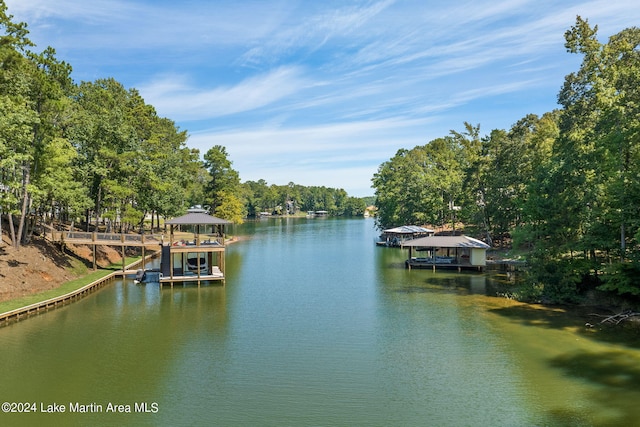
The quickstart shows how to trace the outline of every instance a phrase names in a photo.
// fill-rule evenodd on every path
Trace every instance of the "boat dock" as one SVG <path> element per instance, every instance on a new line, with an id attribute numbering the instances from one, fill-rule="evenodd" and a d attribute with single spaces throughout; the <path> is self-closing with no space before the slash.
<path id="1" fill-rule="evenodd" d="M 409 256 L 405 263 L 407 268 L 430 268 L 435 271 L 438 268 L 458 269 L 458 271 L 465 269 L 473 269 L 482 271 L 486 265 L 486 250 L 490 248 L 487 244 L 479 240 L 463 235 L 458 236 L 429 236 L 410 240 L 403 243 L 402 248 L 407 247 L 409 250 Z M 422 251 L 426 256 L 421 257 L 412 255 L 414 251 Z"/>
<path id="2" fill-rule="evenodd" d="M 202 212 L 190 212 L 185 215 L 170 220 L 165 223 L 170 226 L 169 241 L 162 246 L 161 265 L 158 281 L 161 285 L 166 284 L 171 286 L 175 283 L 195 282 L 199 287 L 202 282 L 218 281 L 225 284 L 225 227 L 232 222 L 212 216 Z"/>
<path id="3" fill-rule="evenodd" d="M 128 273 L 125 264 L 125 247 L 142 247 L 142 258 L 146 258 L 145 253 L 147 249 L 161 250 L 161 266 L 159 272 L 149 271 L 148 281 L 158 282 L 161 286 L 166 284 L 171 286 L 175 283 L 196 283 L 199 287 L 202 282 L 218 282 L 225 283 L 225 226 L 232 222 L 212 216 L 200 211 L 191 211 L 185 215 L 165 222 L 171 227 L 167 238 L 161 234 L 140 235 L 136 234 L 88 232 L 47 230 L 45 238 L 62 245 L 88 245 L 93 247 L 93 266 L 96 270 L 96 246 L 118 246 L 121 250 L 123 263 L 121 274 Z M 143 262 L 142 271 L 146 270 Z"/>

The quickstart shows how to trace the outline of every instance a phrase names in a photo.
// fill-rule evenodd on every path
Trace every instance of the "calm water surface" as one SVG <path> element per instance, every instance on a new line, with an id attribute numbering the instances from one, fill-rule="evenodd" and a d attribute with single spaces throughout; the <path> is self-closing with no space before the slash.
<path id="1" fill-rule="evenodd" d="M 157 284 L 136 285 L 129 281 L 119 281 L 76 303 L 0 329 L 0 355 L 1 401 L 36 403 L 38 413 L 0 414 L 1 425 L 122 425 L 321 426 L 443 426 L 640 425 L 640 341 L 638 337 L 607 334 L 584 328 L 585 319 L 560 310 L 544 310 L 493 297 L 496 275 L 403 269 L 404 251 L 374 247 L 375 232 L 372 220 L 300 219 L 273 219 L 239 226 L 234 232 L 247 238 L 227 248 L 227 286 L 158 288 Z M 133 413 L 108 413 L 109 404 L 130 408 Z M 83 413 L 69 412 L 78 404 L 103 412 Z M 65 406 L 66 413 L 41 413 L 54 404 Z"/>

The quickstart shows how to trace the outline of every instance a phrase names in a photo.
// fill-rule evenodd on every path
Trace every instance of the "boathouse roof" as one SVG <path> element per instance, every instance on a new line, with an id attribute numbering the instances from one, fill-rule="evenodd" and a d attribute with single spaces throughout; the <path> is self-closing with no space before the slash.
<path id="1" fill-rule="evenodd" d="M 430 236 L 409 240 L 402 243 L 402 247 L 421 247 L 444 248 L 467 248 L 490 249 L 489 245 L 479 240 L 466 236 L 463 235 L 459 236 Z"/>
<path id="2" fill-rule="evenodd" d="M 231 221 L 226 220 L 209 215 L 205 213 L 197 212 L 191 212 L 182 216 L 174 218 L 170 220 L 166 221 L 166 224 L 175 225 L 223 225 L 232 224 Z"/>
<path id="3" fill-rule="evenodd" d="M 394 234 L 404 234 L 425 233 L 433 233 L 434 230 L 418 226 L 412 225 L 406 225 L 402 226 L 383 230 L 383 233 Z"/>

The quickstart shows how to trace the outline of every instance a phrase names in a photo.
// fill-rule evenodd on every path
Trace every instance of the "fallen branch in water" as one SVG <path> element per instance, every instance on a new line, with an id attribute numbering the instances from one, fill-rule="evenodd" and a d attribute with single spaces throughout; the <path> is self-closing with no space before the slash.
<path id="1" fill-rule="evenodd" d="M 617 325 L 624 321 L 629 320 L 635 317 L 640 317 L 640 312 L 633 312 L 628 310 L 623 312 L 612 315 L 602 315 L 593 313 L 590 315 L 600 317 L 604 317 L 604 319 L 600 322 L 601 324 L 608 323 L 616 324 Z"/>

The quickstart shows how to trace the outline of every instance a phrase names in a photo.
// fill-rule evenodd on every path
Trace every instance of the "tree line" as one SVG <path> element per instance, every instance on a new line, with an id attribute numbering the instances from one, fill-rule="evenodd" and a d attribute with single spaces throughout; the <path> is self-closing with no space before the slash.
<path id="1" fill-rule="evenodd" d="M 518 121 L 508 130 L 493 129 L 488 135 L 480 135 L 480 126 L 464 123 L 464 131 L 452 131 L 447 135 L 411 149 L 401 149 L 389 160 L 380 165 L 372 180 L 377 197 L 378 225 L 383 228 L 405 224 L 426 224 L 437 225 L 463 223 L 466 229 L 494 246 L 509 245 L 527 249 L 529 265 L 528 284 L 519 297 L 530 300 L 561 302 L 575 301 L 593 288 L 624 296 L 637 302 L 640 292 L 640 28 L 629 28 L 611 36 L 606 44 L 597 40 L 597 26 L 590 26 L 587 20 L 577 17 L 576 22 L 565 34 L 567 52 L 583 56 L 580 68 L 566 77 L 558 96 L 559 109 L 540 115 L 530 114 Z"/>
<path id="2" fill-rule="evenodd" d="M 311 211 L 327 211 L 330 215 L 341 216 L 362 216 L 367 206 L 366 199 L 349 196 L 346 190 L 321 186 L 305 186 L 290 182 L 285 185 L 268 184 L 263 178 L 257 181 L 246 181 L 241 183 L 238 172 L 234 170 L 225 147 L 217 145 L 211 148 L 204 156 L 203 166 L 207 172 L 206 177 L 198 188 L 204 191 L 197 199 L 204 201 L 207 207 L 218 216 L 240 223 L 244 217 L 257 217 L 263 214 L 274 215 L 294 215 Z"/>
<path id="3" fill-rule="evenodd" d="M 365 211 L 341 189 L 307 187 L 291 184 L 284 186 L 268 186 L 264 181 L 241 183 L 238 172 L 233 169 L 225 147 L 213 146 L 201 158 L 200 151 L 186 147 L 188 135 L 171 120 L 158 115 L 154 107 L 146 103 L 137 90 L 126 88 L 112 77 L 77 83 L 71 78 L 72 66 L 57 58 L 55 50 L 50 46 L 40 53 L 34 52 L 26 23 L 14 23 L 4 1 L 0 0 L 0 230 L 7 232 L 16 248 L 29 239 L 37 221 L 60 222 L 89 229 L 100 226 L 112 231 L 128 231 L 144 227 L 145 219 L 151 218 L 151 228 L 159 226 L 161 217 L 171 217 L 184 213 L 189 206 L 204 205 L 215 215 L 237 222 L 257 211 L 280 211 L 285 205 L 294 210 L 326 210 L 336 214 L 347 215 Z"/>

